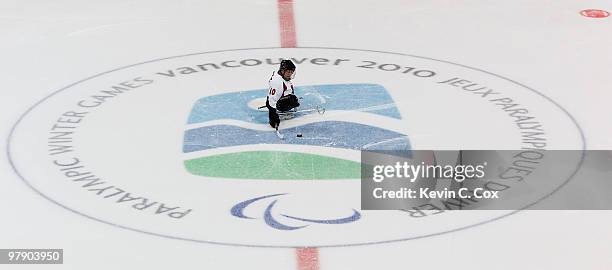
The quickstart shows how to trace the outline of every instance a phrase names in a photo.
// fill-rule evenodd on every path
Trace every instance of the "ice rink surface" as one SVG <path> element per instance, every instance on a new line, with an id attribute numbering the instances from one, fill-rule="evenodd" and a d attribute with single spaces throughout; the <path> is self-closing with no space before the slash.
<path id="1" fill-rule="evenodd" d="M 0 12 L 2 94 L 0 109 L 4 153 L 0 167 L 1 248 L 63 248 L 64 265 L 0 265 L 0 269 L 391 269 L 611 269 L 612 216 L 609 211 L 582 211 L 458 212 L 420 220 L 387 212 L 359 211 L 359 184 L 349 179 L 360 150 L 374 145 L 426 149 L 514 149 L 522 146 L 518 128 L 528 129 L 543 126 L 547 149 L 612 149 L 612 87 L 612 18 L 605 16 L 612 8 L 608 1 L 113 1 L 88 2 L 62 1 L 2 1 Z M 325 114 L 314 113 L 282 122 L 289 139 L 281 143 L 266 126 L 266 113 L 256 111 L 278 58 L 293 58 L 298 64 L 294 82 L 306 105 L 326 105 Z M 537 125 L 517 127 L 498 105 L 518 104 Z M 82 188 L 64 169 L 73 165 L 72 172 L 91 172 L 105 181 Z M 68 125 L 74 134 L 52 133 L 54 124 Z M 469 83 L 451 84 L 463 78 L 483 89 L 459 89 Z M 75 148 L 66 154 L 48 145 L 64 144 Z M 280 154 L 269 150 L 281 149 L 300 154 Z M 608 201 L 595 192 L 585 196 Z M 483 100 L 487 92 L 499 101 Z M 269 172 L 289 167 L 279 175 Z M 292 134 L 303 133 L 302 140 Z"/>

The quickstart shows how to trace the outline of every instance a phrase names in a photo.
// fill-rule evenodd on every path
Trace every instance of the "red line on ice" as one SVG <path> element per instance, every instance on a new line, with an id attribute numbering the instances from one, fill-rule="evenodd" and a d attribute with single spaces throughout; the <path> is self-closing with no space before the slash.
<path id="1" fill-rule="evenodd" d="M 280 34 L 281 42 L 281 47 L 286 48 L 292 48 L 297 47 L 297 36 L 295 28 L 295 19 L 293 9 L 293 0 L 277 0 L 278 11 L 279 15 Z M 296 251 L 298 270 L 319 270 L 319 253 L 317 248 L 297 248 Z"/>
<path id="2" fill-rule="evenodd" d="M 280 31 L 281 37 L 281 47 L 286 48 L 292 48 L 297 47 L 297 41 L 295 27 L 295 22 L 293 10 L 293 0 L 277 0 L 278 9 L 279 15 Z"/>
<path id="3" fill-rule="evenodd" d="M 318 248 L 297 248 L 296 251 L 297 258 L 298 264 L 298 270 L 320 270 L 319 263 Z"/>

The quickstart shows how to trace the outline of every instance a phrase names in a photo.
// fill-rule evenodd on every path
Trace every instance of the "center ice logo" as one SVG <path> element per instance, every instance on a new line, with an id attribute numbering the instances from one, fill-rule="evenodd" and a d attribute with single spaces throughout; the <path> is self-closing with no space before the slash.
<path id="1" fill-rule="evenodd" d="M 322 105 L 327 109 L 326 117 L 316 118 L 299 115 L 280 124 L 285 134 L 303 133 L 303 137 L 289 136 L 284 140 L 280 140 L 268 123 L 268 114 L 257 110 L 258 101 L 267 94 L 267 89 L 261 89 L 228 93 L 204 97 L 195 102 L 188 119 L 188 124 L 183 139 L 183 154 L 190 156 L 184 161 L 185 169 L 195 175 L 239 179 L 284 179 L 293 180 L 316 179 L 358 179 L 360 175 L 360 162 L 327 155 L 316 152 L 321 147 L 354 150 L 410 150 L 409 138 L 404 134 L 380 127 L 378 123 L 381 118 L 402 119 L 393 100 L 384 87 L 377 84 L 334 84 L 296 87 L 296 93 L 303 98 L 300 102 L 302 109 Z M 314 147 L 306 151 L 286 151 L 286 145 L 306 145 Z M 326 119 L 328 115 L 335 115 L 332 119 Z"/>

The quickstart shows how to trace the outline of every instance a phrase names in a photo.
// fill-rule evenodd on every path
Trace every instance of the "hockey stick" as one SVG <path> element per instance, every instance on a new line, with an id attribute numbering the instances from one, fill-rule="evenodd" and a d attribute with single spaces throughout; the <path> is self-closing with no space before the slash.
<path id="1" fill-rule="evenodd" d="M 278 128 L 280 123 L 278 124 L 277 124 L 275 128 L 276 130 L 276 134 L 279 138 L 279 139 L 283 140 L 284 139 L 284 135 L 279 132 Z"/>
<path id="2" fill-rule="evenodd" d="M 279 139 L 283 140 L 284 139 L 284 135 L 280 133 L 278 129 L 276 130 L 276 134 L 279 138 Z"/>

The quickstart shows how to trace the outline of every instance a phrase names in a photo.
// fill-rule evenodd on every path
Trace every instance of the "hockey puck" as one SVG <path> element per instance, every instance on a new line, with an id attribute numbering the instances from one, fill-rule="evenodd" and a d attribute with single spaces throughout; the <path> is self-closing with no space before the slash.
<path id="1" fill-rule="evenodd" d="M 302 137 L 302 133 L 297 133 L 297 137 Z"/>

